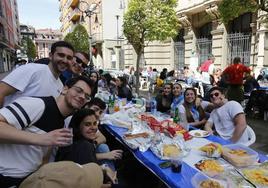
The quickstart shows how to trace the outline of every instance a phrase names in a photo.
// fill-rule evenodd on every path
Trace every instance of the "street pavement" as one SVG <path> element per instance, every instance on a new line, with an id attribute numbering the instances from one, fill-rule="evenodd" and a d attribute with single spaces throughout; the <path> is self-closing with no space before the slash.
<path id="1" fill-rule="evenodd" d="M 256 142 L 250 147 L 258 151 L 263 152 L 266 154 L 268 154 L 268 135 L 267 137 L 268 129 L 268 121 L 264 121 L 263 118 L 256 116 L 258 115 L 252 115 L 251 113 L 250 117 L 247 117 L 247 121 L 248 125 L 250 125 L 255 132 L 256 136 Z M 148 98 L 148 90 L 140 90 L 140 96 L 147 98 Z M 2 79 L 10 72 L 3 72 L 5 73 L 0 73 L 0 79 Z"/>

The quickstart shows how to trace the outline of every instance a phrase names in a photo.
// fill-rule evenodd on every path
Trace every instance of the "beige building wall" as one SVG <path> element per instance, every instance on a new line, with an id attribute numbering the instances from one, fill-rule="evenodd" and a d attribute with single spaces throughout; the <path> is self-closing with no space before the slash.
<path id="1" fill-rule="evenodd" d="M 221 23 L 217 5 L 221 0 L 179 0 L 177 8 L 177 13 L 180 24 L 181 23 L 184 30 L 185 50 L 185 64 L 189 65 L 191 56 L 193 51 L 198 51 L 196 44 L 196 40 L 198 37 L 198 28 L 203 25 L 207 23 L 212 23 L 212 28 L 210 34 L 211 34 L 212 44 L 212 48 L 211 52 L 215 57 L 215 62 L 216 66 L 223 69 L 230 64 L 230 58 L 227 58 L 230 54 L 228 50 L 228 41 L 227 37 L 229 33 L 225 25 Z M 259 69 L 264 66 L 268 66 L 267 62 L 268 58 L 268 38 L 267 29 L 264 25 L 262 17 L 261 18 L 262 13 L 259 12 L 258 14 L 252 14 L 250 26 L 251 30 L 250 61 L 249 65 L 254 66 L 254 72 L 258 74 Z"/>

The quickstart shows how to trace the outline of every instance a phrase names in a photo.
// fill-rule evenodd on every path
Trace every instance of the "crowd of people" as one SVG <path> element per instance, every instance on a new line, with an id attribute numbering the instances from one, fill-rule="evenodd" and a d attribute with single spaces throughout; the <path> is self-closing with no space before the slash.
<path id="1" fill-rule="evenodd" d="M 68 166 L 70 177 L 74 177 L 73 181 L 77 181 L 77 174 L 73 175 L 77 167 L 73 163 L 79 164 L 85 168 L 85 173 L 81 174 L 85 179 L 89 175 L 86 171 L 92 170 L 98 179 L 91 178 L 92 182 L 88 182 L 94 187 L 107 187 L 116 186 L 117 180 L 116 168 L 113 162 L 122 158 L 123 151 L 119 149 L 110 151 L 105 138 L 101 131 L 100 121 L 106 108 L 106 103 L 96 96 L 99 89 L 108 91 L 112 95 L 132 101 L 133 95 L 132 88 L 135 78 L 127 76 L 119 76 L 115 78 L 103 70 L 92 70 L 87 66 L 90 58 L 83 52 L 75 52 L 73 47 L 68 42 L 58 41 L 52 45 L 49 57 L 36 62 L 18 66 L 0 82 L 0 151 L 1 155 L 0 162 L 0 183 L 1 187 L 19 186 L 23 187 L 31 187 L 39 182 L 53 188 L 68 180 L 64 177 L 58 181 L 49 182 L 49 179 L 38 180 L 38 176 L 51 176 L 49 169 L 59 169 L 64 164 Z M 155 95 L 158 111 L 173 115 L 176 108 L 178 109 L 182 125 L 189 125 L 208 131 L 212 134 L 216 134 L 235 143 L 246 143 L 249 138 L 247 131 L 248 127 L 243 109 L 241 105 L 244 96 L 243 85 L 248 93 L 259 85 L 250 74 L 250 69 L 242 64 L 239 58 L 235 58 L 233 63 L 223 71 L 219 69 L 215 70 L 213 56 L 195 71 L 201 74 L 193 73 L 185 66 L 183 82 L 189 85 L 186 89 L 182 83 L 182 79 L 177 79 L 174 71 L 167 72 L 164 68 L 158 77 L 157 69 L 150 69 L 149 74 L 151 85 L 155 84 L 159 89 Z M 204 89 L 203 97 L 198 86 L 201 82 Z M 69 163 L 62 163 L 62 161 L 72 161 Z M 84 166 L 89 163 L 95 163 L 99 165 L 92 164 Z"/>

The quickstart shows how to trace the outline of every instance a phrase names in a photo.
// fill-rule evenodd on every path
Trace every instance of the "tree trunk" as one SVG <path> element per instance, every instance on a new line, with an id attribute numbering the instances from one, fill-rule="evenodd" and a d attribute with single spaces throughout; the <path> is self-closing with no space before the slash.
<path id="1" fill-rule="evenodd" d="M 136 67 L 136 87 L 135 85 L 136 89 L 136 92 L 139 96 L 139 91 L 140 83 L 139 78 L 140 74 L 139 70 L 140 66 L 140 62 L 141 58 L 142 50 L 139 52 L 137 52 L 137 56 Z"/>

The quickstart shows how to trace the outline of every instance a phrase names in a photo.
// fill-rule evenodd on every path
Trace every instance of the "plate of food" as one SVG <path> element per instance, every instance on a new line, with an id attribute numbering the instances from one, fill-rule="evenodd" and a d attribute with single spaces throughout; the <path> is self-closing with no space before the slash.
<path id="1" fill-rule="evenodd" d="M 213 177 L 218 175 L 224 172 L 224 168 L 222 164 L 220 164 L 220 162 L 216 160 L 212 159 L 205 159 L 203 160 L 202 160 L 195 164 L 195 167 L 201 171 L 205 174 L 209 176 L 209 177 Z"/>
<path id="2" fill-rule="evenodd" d="M 200 152 L 201 150 L 202 155 L 204 155 L 208 157 L 217 158 L 221 156 L 222 152 L 222 146 L 220 144 L 214 143 L 211 143 L 207 144 L 199 148 Z"/>
<path id="3" fill-rule="evenodd" d="M 191 136 L 199 138 L 207 137 L 211 134 L 209 132 L 202 130 L 193 130 L 188 133 L 191 135 Z"/>
<path id="4" fill-rule="evenodd" d="M 223 180 L 219 179 L 208 178 L 208 177 L 201 173 L 196 173 L 191 180 L 191 182 L 194 188 L 225 188 L 229 187 L 227 182 Z"/>
<path id="5" fill-rule="evenodd" d="M 264 188 L 268 187 L 268 169 L 264 168 L 260 166 L 259 167 L 257 166 L 253 167 L 252 165 L 252 167 L 244 169 L 241 170 L 244 176 L 252 183 L 259 188 Z"/>

